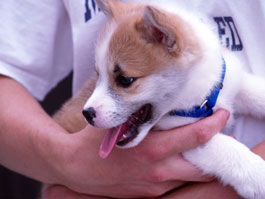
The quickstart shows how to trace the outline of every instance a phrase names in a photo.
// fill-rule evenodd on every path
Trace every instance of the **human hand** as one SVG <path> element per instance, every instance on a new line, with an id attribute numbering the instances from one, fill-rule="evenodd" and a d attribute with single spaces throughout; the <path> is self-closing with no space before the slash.
<path id="1" fill-rule="evenodd" d="M 53 185 L 44 190 L 44 195 L 43 193 L 42 199 L 111 199 L 108 197 L 94 196 L 90 195 L 82 194 L 75 192 L 71 190 L 66 187 L 59 185 Z"/>
<path id="2" fill-rule="evenodd" d="M 208 141 L 211 137 L 224 128 L 229 115 L 227 111 L 219 110 L 212 116 L 199 121 L 193 124 L 177 128 L 169 131 L 157 132 L 151 132 L 141 144 L 134 148 L 123 150 L 115 148 L 107 159 L 101 159 L 98 155 L 98 151 L 100 143 L 104 135 L 104 131 L 88 126 L 80 132 L 75 134 L 67 134 L 65 138 L 61 141 L 57 139 L 59 147 L 54 150 L 58 152 L 55 159 L 57 184 L 62 184 L 75 191 L 92 195 L 109 196 L 116 198 L 138 198 L 158 196 L 163 194 L 168 191 L 183 184 L 187 181 L 209 181 L 209 177 L 202 176 L 202 173 L 188 162 L 183 159 L 181 155 L 176 155 L 184 151 L 195 147 Z"/>
<path id="3" fill-rule="evenodd" d="M 156 199 L 191 199 L 189 198 L 196 199 L 203 199 L 207 198 L 216 199 L 236 199 L 240 198 L 234 190 L 229 186 L 225 186 L 225 187 L 218 182 L 216 181 L 211 181 L 213 182 L 203 183 L 190 183 L 186 185 L 182 188 L 171 192 Z M 109 197 L 105 197 L 97 196 L 82 194 L 75 192 L 63 186 L 56 185 L 48 188 L 45 192 L 45 197 L 42 198 L 45 199 L 56 199 L 60 198 L 69 199 L 110 199 Z"/>
<path id="4" fill-rule="evenodd" d="M 242 197 L 238 195 L 234 189 L 229 186 L 224 186 L 219 182 L 215 180 L 215 181 L 204 183 L 191 183 L 187 184 L 180 189 L 178 189 L 160 197 L 159 199 L 191 199 L 189 198 L 196 199 L 203 199 L 207 198 L 216 199 L 235 199 L 242 198 Z M 265 142 L 263 142 L 252 148 L 253 152 L 259 155 L 264 159 L 265 159 Z"/>
<path id="5" fill-rule="evenodd" d="M 235 199 L 242 198 L 229 186 L 224 186 L 218 182 L 216 181 L 211 181 L 213 182 L 201 183 L 190 183 L 186 185 L 182 188 L 174 191 L 159 198 L 160 199 L 203 199 L 207 198 L 216 199 L 224 199 L 222 198 L 229 199 Z"/>

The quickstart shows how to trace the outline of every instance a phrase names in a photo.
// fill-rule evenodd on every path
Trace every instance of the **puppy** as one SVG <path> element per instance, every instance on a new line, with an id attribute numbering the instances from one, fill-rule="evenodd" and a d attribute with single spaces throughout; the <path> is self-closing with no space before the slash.
<path id="1" fill-rule="evenodd" d="M 181 9 L 172 1 L 160 3 L 156 1 L 142 1 L 138 3 L 124 3 L 117 0 L 96 0 L 97 4 L 107 17 L 108 21 L 98 38 L 95 51 L 96 69 L 99 77 L 91 97 L 87 88 L 83 88 L 77 96 L 65 105 L 63 109 L 54 117 L 71 132 L 75 132 L 86 125 L 79 115 L 74 119 L 84 102 L 83 114 L 88 123 L 96 127 L 110 129 L 103 140 L 100 149 L 100 156 L 105 159 L 111 152 L 114 146 L 125 148 L 133 147 L 139 144 L 151 129 L 165 130 L 195 122 L 201 118 L 211 115 L 213 111 L 222 108 L 229 110 L 231 114 L 255 114 L 256 117 L 265 118 L 265 81 L 244 72 L 240 67 L 240 61 L 229 52 L 222 49 L 209 24 L 203 22 L 196 16 Z M 265 163 L 263 159 L 253 153 L 245 146 L 229 136 L 219 133 L 212 138 L 209 142 L 201 146 L 183 153 L 183 157 L 199 168 L 206 174 L 215 175 L 222 183 L 231 185 L 241 195 L 246 198 L 265 199 Z M 227 125 L 232 125 L 233 119 L 231 115 Z"/>

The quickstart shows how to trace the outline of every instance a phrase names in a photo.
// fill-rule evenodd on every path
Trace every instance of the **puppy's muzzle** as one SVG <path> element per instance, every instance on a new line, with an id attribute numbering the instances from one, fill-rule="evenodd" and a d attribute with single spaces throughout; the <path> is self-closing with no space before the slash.
<path id="1" fill-rule="evenodd" d="M 94 125 L 94 119 L 96 116 L 96 112 L 93 107 L 89 107 L 91 108 L 85 109 L 83 110 L 82 113 L 89 124 Z"/>

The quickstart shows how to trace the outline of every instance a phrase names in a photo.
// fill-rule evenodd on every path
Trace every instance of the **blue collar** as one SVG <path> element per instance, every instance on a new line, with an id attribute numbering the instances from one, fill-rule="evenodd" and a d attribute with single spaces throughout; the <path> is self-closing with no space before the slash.
<path id="1" fill-rule="evenodd" d="M 221 77 L 221 81 L 216 85 L 214 87 L 212 90 L 211 94 L 208 96 L 206 98 L 203 103 L 199 106 L 194 106 L 192 109 L 188 110 L 173 110 L 168 113 L 172 116 L 174 116 L 191 117 L 196 118 L 207 117 L 213 114 L 213 108 L 216 104 L 217 99 L 220 91 L 223 87 L 223 82 L 225 77 L 226 69 L 226 64 L 224 59 L 222 59 L 223 61 L 222 68 L 223 68 Z"/>

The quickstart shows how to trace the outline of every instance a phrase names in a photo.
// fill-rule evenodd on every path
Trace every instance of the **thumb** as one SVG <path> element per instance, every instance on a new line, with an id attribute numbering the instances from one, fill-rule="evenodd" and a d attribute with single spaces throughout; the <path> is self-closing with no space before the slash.
<path id="1" fill-rule="evenodd" d="M 221 131 L 225 126 L 230 114 L 226 109 L 220 109 L 210 116 L 206 118 L 200 120 L 194 123 L 176 128 L 171 130 L 161 131 L 157 131 L 150 133 L 145 141 L 141 146 L 147 150 L 151 147 L 151 152 L 157 156 L 165 156 L 170 154 L 179 153 L 196 147 L 210 140 L 212 136 Z"/>
<path id="2" fill-rule="evenodd" d="M 223 109 L 219 109 L 219 110 L 215 112 L 212 116 L 205 118 L 196 122 L 190 126 L 192 128 L 190 129 L 193 133 L 191 134 L 195 135 L 192 137 L 194 138 L 193 143 L 194 143 L 193 147 L 197 147 L 198 145 L 203 144 L 211 139 L 211 137 L 225 128 L 227 121 L 229 118 L 230 114 L 227 110 Z"/>

